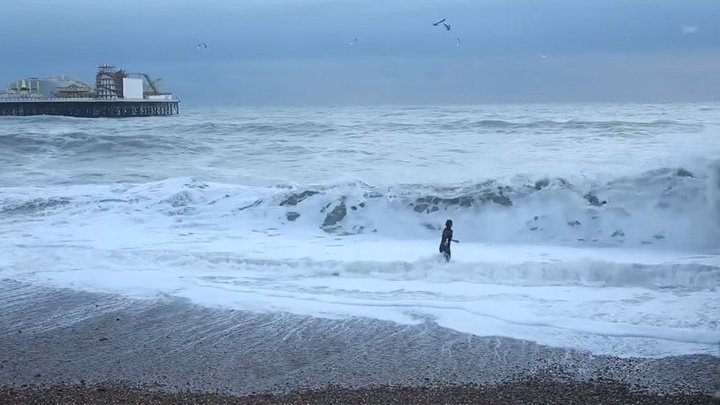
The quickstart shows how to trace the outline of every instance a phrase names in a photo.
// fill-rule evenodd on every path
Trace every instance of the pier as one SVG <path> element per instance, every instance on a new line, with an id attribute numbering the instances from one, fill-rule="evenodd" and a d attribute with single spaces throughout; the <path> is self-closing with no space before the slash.
<path id="1" fill-rule="evenodd" d="M 52 115 L 95 118 L 100 117 L 131 117 L 164 116 L 179 114 L 179 100 L 133 100 L 67 99 L 59 99 L 49 100 L 43 99 L 41 100 L 0 100 L 0 116 L 17 116 Z"/>
<path id="2" fill-rule="evenodd" d="M 0 92 L 0 116 L 19 116 L 50 115 L 94 118 L 99 117 L 132 117 L 165 116 L 179 114 L 179 100 L 170 93 L 161 90 L 161 79 L 152 80 L 146 73 L 133 73 L 115 69 L 112 65 L 105 64 L 100 66 L 96 75 L 94 88 L 82 81 L 65 76 L 50 77 L 42 79 L 36 78 L 29 78 L 17 80 L 11 83 L 4 92 Z"/>

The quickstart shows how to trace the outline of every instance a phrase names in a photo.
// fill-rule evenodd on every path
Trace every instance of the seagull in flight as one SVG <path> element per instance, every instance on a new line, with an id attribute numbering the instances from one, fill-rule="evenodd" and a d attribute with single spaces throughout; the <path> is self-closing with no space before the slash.
<path id="1" fill-rule="evenodd" d="M 461 41 L 459 37 L 457 39 L 457 46 L 461 46 Z"/>
<path id="2" fill-rule="evenodd" d="M 354 38 L 354 40 L 349 42 L 348 45 L 352 45 L 351 46 L 356 44 L 358 40 L 357 38 Z"/>
<path id="3" fill-rule="evenodd" d="M 198 44 L 197 43 L 196 49 L 207 49 L 208 47 L 206 43 L 202 42 Z"/>
<path id="4" fill-rule="evenodd" d="M 440 24 L 445 22 L 446 20 L 446 18 L 444 18 L 440 20 L 434 23 L 433 22 L 433 26 L 438 26 Z"/>
<path id="5" fill-rule="evenodd" d="M 451 26 L 448 24 L 447 23 L 443 23 L 443 24 L 447 31 L 450 31 L 451 30 Z"/>

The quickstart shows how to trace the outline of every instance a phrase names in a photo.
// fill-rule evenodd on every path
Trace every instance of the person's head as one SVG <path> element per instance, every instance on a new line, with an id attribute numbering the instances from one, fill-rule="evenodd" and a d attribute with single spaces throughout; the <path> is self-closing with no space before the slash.
<path id="1" fill-rule="evenodd" d="M 451 228 L 453 224 L 452 220 L 448 219 L 445 224 L 447 228 Z"/>

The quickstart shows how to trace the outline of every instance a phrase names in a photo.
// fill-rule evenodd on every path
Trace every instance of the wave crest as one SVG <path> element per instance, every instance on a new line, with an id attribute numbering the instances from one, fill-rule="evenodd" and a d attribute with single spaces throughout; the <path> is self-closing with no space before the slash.
<path id="1" fill-rule="evenodd" d="M 564 178 L 516 179 L 510 182 L 494 180 L 451 186 L 424 185 L 420 184 L 377 187 L 360 182 L 310 187 L 283 185 L 268 188 L 239 186 L 179 178 L 133 186 L 93 189 L 90 193 L 54 188 L 37 190 L 0 201 L 0 215 L 49 214 L 61 210 L 66 215 L 85 215 L 89 212 L 101 212 L 107 215 L 154 215 L 185 216 L 210 227 L 231 223 L 240 229 L 256 226 L 292 230 L 307 228 L 310 233 L 319 230 L 339 235 L 371 233 L 398 239 L 434 238 L 447 218 L 453 218 L 458 238 L 475 242 L 587 244 L 609 246 L 655 245 L 665 247 L 715 249 L 720 238 L 720 224 L 718 168 L 705 173 L 693 173 L 683 168 L 660 168 L 635 176 L 617 178 L 604 182 L 573 183 Z"/>

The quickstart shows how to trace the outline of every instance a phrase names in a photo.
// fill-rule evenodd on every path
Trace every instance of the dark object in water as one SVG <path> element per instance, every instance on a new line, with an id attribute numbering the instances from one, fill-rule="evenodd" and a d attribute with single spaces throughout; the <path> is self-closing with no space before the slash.
<path id="1" fill-rule="evenodd" d="M 607 204 L 607 201 L 603 200 L 602 201 L 595 195 L 591 192 L 587 192 L 583 197 L 593 206 L 597 206 L 598 207 Z"/>

